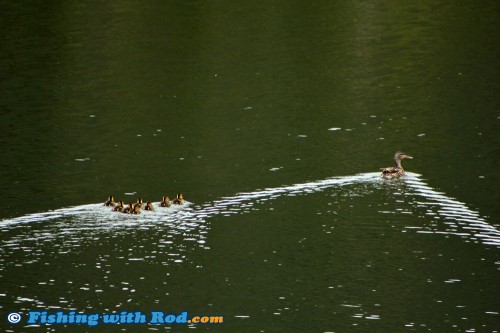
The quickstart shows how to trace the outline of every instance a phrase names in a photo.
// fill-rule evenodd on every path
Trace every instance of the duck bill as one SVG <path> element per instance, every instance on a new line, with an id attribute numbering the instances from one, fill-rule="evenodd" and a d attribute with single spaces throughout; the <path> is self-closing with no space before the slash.
<path id="1" fill-rule="evenodd" d="M 413 157 L 408 155 L 405 155 L 405 158 L 408 159 L 413 159 Z"/>

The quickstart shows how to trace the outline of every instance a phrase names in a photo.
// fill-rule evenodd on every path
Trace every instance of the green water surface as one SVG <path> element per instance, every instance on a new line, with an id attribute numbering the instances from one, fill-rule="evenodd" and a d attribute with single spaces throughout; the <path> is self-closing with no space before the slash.
<path id="1" fill-rule="evenodd" d="M 496 1 L 389 1 L 93 1 L 79 2 L 1 1 L 0 96 L 0 191 L 4 197 L 0 217 L 0 328 L 7 332 L 192 332 L 499 332 L 499 244 L 484 242 L 478 223 L 489 230 L 484 234 L 498 240 L 500 201 L 500 79 L 500 7 Z M 100 325 L 92 329 L 84 325 L 29 326 L 8 324 L 7 312 L 50 311 L 108 312 L 157 310 L 224 315 L 223 325 Z M 151 223 L 86 216 L 83 221 L 66 215 L 43 221 L 37 214 L 30 222 L 12 223 L 18 217 L 104 201 L 112 193 L 117 199 L 159 201 L 166 193 L 172 197 L 182 191 L 198 215 L 180 218 L 183 213 Z M 239 193 L 372 172 L 391 165 L 396 150 L 403 150 L 415 158 L 402 164 L 431 189 L 442 196 L 436 204 L 416 194 L 412 183 L 375 181 L 341 184 L 274 197 L 268 194 L 235 205 L 231 213 L 203 215 L 216 201 Z M 468 209 L 446 216 L 441 211 L 453 199 Z"/>

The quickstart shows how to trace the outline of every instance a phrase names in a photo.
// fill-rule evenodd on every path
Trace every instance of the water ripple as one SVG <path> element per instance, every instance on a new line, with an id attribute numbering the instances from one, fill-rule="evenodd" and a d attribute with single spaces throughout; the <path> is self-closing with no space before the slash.
<path id="1" fill-rule="evenodd" d="M 388 209 L 387 201 L 378 203 L 385 208 L 376 212 L 385 217 L 399 215 L 407 224 L 399 229 L 403 232 L 410 231 L 421 235 L 432 234 L 438 237 L 451 235 L 488 246 L 500 247 L 500 233 L 477 212 L 470 209 L 463 203 L 431 188 L 418 174 L 409 173 L 402 179 L 391 181 L 382 179 L 378 173 L 365 173 L 352 176 L 335 177 L 322 180 L 240 193 L 217 200 L 196 205 L 189 203 L 168 208 L 157 207 L 154 212 L 146 211 L 139 215 L 130 215 L 114 212 L 100 204 L 90 204 L 27 215 L 0 221 L 0 277 L 23 268 L 28 269 L 48 265 L 47 259 L 54 255 L 63 258 L 70 254 L 91 248 L 96 244 L 103 246 L 111 246 L 113 250 L 109 253 L 99 254 L 89 262 L 73 263 L 75 270 L 95 268 L 94 274 L 102 275 L 102 282 L 88 283 L 68 275 L 67 286 L 73 291 L 75 299 L 62 298 L 54 304 L 27 297 L 17 297 L 13 302 L 20 305 L 20 310 L 36 307 L 75 308 L 82 293 L 93 293 L 97 295 L 111 290 L 123 293 L 121 301 L 117 298 L 115 309 L 120 309 L 131 300 L 130 296 L 141 284 L 142 277 L 137 281 L 123 281 L 121 287 L 109 282 L 113 270 L 127 269 L 144 270 L 154 265 L 169 266 L 190 262 L 190 251 L 199 248 L 207 250 L 207 238 L 210 217 L 250 213 L 257 209 L 258 204 L 286 196 L 307 195 L 329 190 L 355 199 L 359 196 L 384 192 L 394 197 L 398 208 Z M 33 281 L 27 280 L 23 282 L 52 287 L 55 280 L 37 281 L 35 276 Z M 366 319 L 380 319 L 378 314 L 366 314 Z M 92 298 L 87 301 L 87 308 L 95 308 Z M 406 219 L 407 213 L 420 218 Z M 407 225 L 416 221 L 419 225 Z M 448 279 L 446 283 L 458 283 Z M 24 284 L 19 288 L 28 288 Z"/>
<path id="2" fill-rule="evenodd" d="M 444 193 L 436 191 L 429 186 L 419 177 L 412 177 L 408 179 L 405 179 L 405 183 L 413 190 L 413 195 L 424 199 L 424 201 L 417 201 L 416 204 L 421 206 L 426 207 L 426 215 L 436 217 L 440 217 L 442 222 L 445 227 L 444 231 L 438 230 L 434 225 L 424 226 L 416 233 L 425 233 L 448 234 L 462 237 L 466 237 L 472 240 L 481 242 L 486 245 L 500 246 L 500 232 L 493 226 L 488 223 L 479 213 L 468 208 L 466 204 L 453 198 L 447 197 Z"/>
<path id="3" fill-rule="evenodd" d="M 229 215 L 247 213 L 255 209 L 255 204 L 285 196 L 307 195 L 330 188 L 354 186 L 354 190 L 358 187 L 365 191 L 372 191 L 392 185 L 394 181 L 381 180 L 380 173 L 365 173 L 356 175 L 329 178 L 322 180 L 239 193 L 233 196 L 197 205 L 188 204 L 167 208 L 158 208 L 153 212 L 146 211 L 139 215 L 127 215 L 110 211 L 109 207 L 104 207 L 100 204 L 92 204 L 60 209 L 53 211 L 31 214 L 16 218 L 0 221 L 0 229 L 25 228 L 25 232 L 2 241 L 4 247 L 21 247 L 22 241 L 44 241 L 65 238 L 76 233 L 85 238 L 85 234 L 108 233 L 115 235 L 128 232 L 132 228 L 136 230 L 147 230 L 159 227 L 164 228 L 169 235 L 180 235 L 185 240 L 196 242 L 200 247 L 205 247 L 205 235 L 208 227 L 207 220 L 211 217 L 219 215 Z M 481 217 L 479 213 L 468 208 L 466 204 L 435 190 L 425 183 L 420 174 L 408 173 L 405 177 L 397 181 L 405 185 L 407 189 L 402 195 L 415 198 L 415 200 L 407 200 L 406 204 L 425 209 L 425 215 L 432 217 L 433 224 L 405 227 L 419 233 L 450 234 L 475 240 L 487 245 L 500 246 L 500 232 Z M 383 214 L 393 213 L 402 214 L 413 214 L 409 209 L 398 209 L 394 211 L 378 211 Z M 435 218 L 440 218 L 445 230 L 436 225 Z M 40 227 L 34 228 L 28 227 L 36 222 Z M 360 185 L 375 185 L 369 188 Z M 361 193 L 352 193 L 353 196 Z"/>

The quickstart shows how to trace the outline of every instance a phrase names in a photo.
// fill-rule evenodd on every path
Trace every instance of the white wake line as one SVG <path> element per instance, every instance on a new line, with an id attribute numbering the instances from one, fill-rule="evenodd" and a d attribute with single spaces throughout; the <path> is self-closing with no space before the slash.
<path id="1" fill-rule="evenodd" d="M 425 202 L 417 202 L 417 204 L 423 205 L 438 206 L 437 214 L 441 216 L 446 221 L 453 221 L 457 223 L 464 229 L 472 231 L 465 234 L 478 239 L 484 244 L 500 247 L 500 231 L 483 219 L 479 213 L 468 208 L 466 204 L 454 199 L 434 190 L 420 179 L 405 180 L 405 183 L 416 192 L 414 194 L 433 201 Z M 429 231 L 416 231 L 424 233 L 453 234 L 464 237 L 464 233 L 455 232 Z"/>
<path id="2" fill-rule="evenodd" d="M 308 189 L 318 190 L 335 185 L 346 185 L 358 182 L 364 182 L 380 180 L 379 173 L 367 173 L 359 175 L 329 178 L 324 180 L 298 184 L 249 192 L 240 193 L 232 197 L 228 197 L 212 202 L 195 207 L 196 211 L 191 211 L 192 214 L 185 214 L 179 217 L 183 220 L 189 220 L 190 217 L 205 217 L 220 213 L 221 208 L 233 205 L 241 205 L 243 201 L 248 201 L 267 197 L 271 198 L 283 194 L 297 192 L 304 193 Z M 39 222 L 44 222 L 63 217 L 67 217 L 89 215 L 107 217 L 113 216 L 128 217 L 127 215 L 114 212 L 110 212 L 110 207 L 103 208 L 101 204 L 89 204 L 59 209 L 41 213 L 35 213 L 0 221 L 0 228 L 3 228 L 19 224 Z M 157 208 L 155 212 L 144 212 L 139 219 L 146 220 L 164 218 L 177 211 L 176 206 L 168 209 Z"/>
<path id="3" fill-rule="evenodd" d="M 201 209 L 208 210 L 209 213 L 215 210 L 223 209 L 231 206 L 232 205 L 239 205 L 246 201 L 251 201 L 256 199 L 269 198 L 274 198 L 291 193 L 305 193 L 321 191 L 323 189 L 339 185 L 339 186 L 350 185 L 356 183 L 365 183 L 381 181 L 380 173 L 364 173 L 352 176 L 344 176 L 329 178 L 322 180 L 273 188 L 268 188 L 251 192 L 243 192 L 231 197 L 223 197 L 222 199 L 209 203 L 200 206 Z"/>
<path id="4" fill-rule="evenodd" d="M 395 181 L 403 181 L 405 185 L 414 191 L 405 195 L 412 195 L 421 197 L 432 201 L 422 202 L 416 204 L 440 207 L 436 212 L 445 220 L 454 220 L 465 229 L 475 232 L 471 233 L 448 232 L 448 234 L 453 234 L 459 236 L 467 236 L 476 238 L 484 244 L 491 245 L 500 246 L 500 232 L 493 226 L 489 224 L 481 217 L 479 213 L 468 208 L 465 203 L 459 201 L 433 189 L 424 182 L 419 174 L 407 172 L 405 177 Z M 274 199 L 281 196 L 289 194 L 305 194 L 320 191 L 326 188 L 337 186 L 343 186 L 358 183 L 383 183 L 385 180 L 380 177 L 380 173 L 365 173 L 352 176 L 345 176 L 329 178 L 323 180 L 296 184 L 288 186 L 264 189 L 251 192 L 243 192 L 231 197 L 226 197 L 211 203 L 201 205 L 198 211 L 199 217 L 204 218 L 211 215 L 226 214 L 237 214 L 242 212 L 242 209 L 238 210 L 231 210 L 232 206 L 242 207 L 245 202 L 249 202 L 245 208 L 251 207 L 254 201 L 261 199 Z M 426 230 L 421 232 L 429 233 L 442 234 L 442 231 L 436 231 Z"/>
<path id="5" fill-rule="evenodd" d="M 96 217 L 104 219 L 111 219 L 115 222 L 119 220 L 136 220 L 139 222 L 146 222 L 152 220 L 158 220 L 159 217 L 163 218 L 172 216 L 179 213 L 184 209 L 192 205 L 192 203 L 187 202 L 182 206 L 173 206 L 169 208 L 158 209 L 157 207 L 156 212 L 145 212 L 141 215 L 130 215 L 112 211 L 110 207 L 106 207 L 102 204 L 89 204 L 63 208 L 47 212 L 30 214 L 10 219 L 5 219 L 0 221 L 0 229 L 11 226 L 28 223 L 37 223 L 44 222 L 64 217 L 88 217 L 86 218 Z"/>
<path id="6" fill-rule="evenodd" d="M 380 177 L 380 173 L 363 173 L 358 175 L 333 177 L 322 180 L 264 189 L 251 192 L 242 192 L 230 197 L 224 197 L 219 200 L 195 206 L 175 216 L 175 219 L 185 222 L 202 222 L 208 217 L 221 214 L 238 214 L 252 207 L 255 201 L 274 199 L 281 196 L 291 194 L 306 194 L 321 191 L 329 187 L 351 185 L 357 183 L 383 183 L 387 181 Z M 470 209 L 463 203 L 459 201 L 433 189 L 424 182 L 419 174 L 407 172 L 405 177 L 398 179 L 415 192 L 404 195 L 413 195 L 425 198 L 428 202 L 418 202 L 416 204 L 434 206 L 441 208 L 437 212 L 443 219 L 448 220 L 452 219 L 466 229 L 475 231 L 478 233 L 468 235 L 476 237 L 486 244 L 500 246 L 500 232 L 481 217 L 479 213 Z M 117 214 L 106 209 L 105 213 L 101 204 L 91 204 L 59 209 L 42 213 L 37 213 L 0 221 L 0 229 L 17 224 L 48 221 L 62 217 L 89 215 L 96 217 L 108 218 Z M 177 210 L 166 210 L 158 209 L 154 212 L 144 212 L 139 219 L 139 222 L 159 221 L 167 218 L 172 221 L 172 212 L 181 212 Z M 436 231 L 424 231 L 428 233 L 441 233 Z"/>

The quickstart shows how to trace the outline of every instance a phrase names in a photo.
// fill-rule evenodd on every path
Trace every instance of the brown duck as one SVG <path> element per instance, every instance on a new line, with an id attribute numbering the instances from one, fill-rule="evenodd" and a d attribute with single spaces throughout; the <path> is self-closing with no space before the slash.
<path id="1" fill-rule="evenodd" d="M 133 211 L 132 209 L 131 214 L 140 214 L 140 212 L 141 208 L 139 204 L 135 203 L 137 204 L 133 205 Z"/>
<path id="2" fill-rule="evenodd" d="M 178 205 L 182 205 L 184 202 L 183 194 L 182 193 L 178 193 L 176 198 L 172 201 L 172 203 Z"/>
<path id="3" fill-rule="evenodd" d="M 135 205 L 142 209 L 143 205 L 143 201 L 142 198 L 138 198 Z"/>
<path id="4" fill-rule="evenodd" d="M 168 196 L 164 196 L 161 203 L 160 204 L 161 207 L 170 207 L 171 203 L 169 198 Z"/>
<path id="5" fill-rule="evenodd" d="M 114 198 L 113 196 L 109 196 L 107 201 L 104 204 L 105 206 L 109 206 L 113 207 L 115 204 Z"/>
<path id="6" fill-rule="evenodd" d="M 146 206 L 145 206 L 144 210 L 152 211 L 154 210 L 153 207 L 152 202 L 147 202 Z"/>
<path id="7" fill-rule="evenodd" d="M 121 212 L 128 214 L 132 214 L 134 210 L 134 208 L 132 203 L 129 203 L 127 207 L 123 209 L 123 211 Z"/>
<path id="8" fill-rule="evenodd" d="M 402 152 L 398 151 L 399 152 L 396 152 L 394 156 L 395 166 L 393 167 L 381 168 L 382 172 L 382 176 L 389 179 L 392 178 L 403 176 L 405 175 L 404 170 L 402 167 L 401 162 L 404 159 L 413 159 L 413 157 L 406 154 Z"/>
<path id="9" fill-rule="evenodd" d="M 123 201 L 120 200 L 116 206 L 112 209 L 114 211 L 123 212 L 124 206 Z"/>

